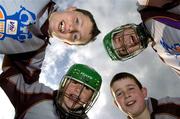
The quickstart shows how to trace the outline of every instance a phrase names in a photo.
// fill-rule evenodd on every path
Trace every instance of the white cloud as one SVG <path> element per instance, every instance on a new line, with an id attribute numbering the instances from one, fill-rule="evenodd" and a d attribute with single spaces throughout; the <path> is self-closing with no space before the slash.
<path id="1" fill-rule="evenodd" d="M 46 58 L 43 66 L 43 70 L 41 76 L 41 81 L 54 89 L 57 89 L 60 80 L 70 66 L 75 63 L 81 63 L 86 64 L 92 67 L 98 71 L 101 75 L 103 79 L 103 83 L 100 96 L 98 100 L 88 114 L 92 119 L 118 119 L 120 118 L 125 119 L 125 117 L 115 106 L 112 99 L 109 88 L 109 83 L 113 75 L 119 72 L 129 72 L 134 74 L 148 89 L 149 95 L 158 98 L 163 97 L 168 95 L 171 96 L 180 96 L 179 89 L 180 81 L 173 71 L 171 71 L 169 67 L 165 66 L 151 48 L 149 48 L 144 51 L 138 56 L 126 62 L 111 61 L 105 52 L 102 42 L 104 35 L 111 30 L 116 27 L 123 24 L 135 22 L 135 23 L 139 23 L 140 21 L 139 15 L 136 11 L 136 0 L 78 0 L 74 1 L 70 1 L 79 7 L 90 10 L 93 14 L 102 33 L 97 37 L 97 40 L 91 43 L 86 46 L 77 47 L 73 46 L 68 46 L 62 43 L 56 43 L 56 41 L 53 41 L 51 46 L 47 51 Z M 7 117 L 3 119 L 8 119 Z"/>

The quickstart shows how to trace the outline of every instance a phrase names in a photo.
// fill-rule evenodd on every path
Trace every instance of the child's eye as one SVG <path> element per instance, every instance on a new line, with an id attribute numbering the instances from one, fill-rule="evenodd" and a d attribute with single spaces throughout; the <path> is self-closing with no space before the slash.
<path id="1" fill-rule="evenodd" d="M 135 88 L 132 87 L 130 88 L 129 89 L 129 90 L 133 90 Z"/>
<path id="2" fill-rule="evenodd" d="M 126 49 L 124 48 L 120 48 L 119 51 L 126 52 Z"/>
<path id="3" fill-rule="evenodd" d="M 120 56 L 124 56 L 128 54 L 126 49 L 124 48 L 119 48 L 118 50 L 117 48 L 117 52 Z"/>
<path id="4" fill-rule="evenodd" d="M 116 92 L 115 96 L 116 94 L 116 97 L 122 96 L 123 93 L 119 91 L 120 92 Z"/>
<path id="5" fill-rule="evenodd" d="M 86 90 L 90 90 L 92 89 L 86 86 L 85 87 Z"/>
<path id="6" fill-rule="evenodd" d="M 77 33 L 73 33 L 73 40 L 74 42 L 78 40 L 79 38 L 79 34 Z"/>
<path id="7" fill-rule="evenodd" d="M 77 24 L 79 24 L 79 19 L 77 17 L 75 20 L 76 25 Z"/>
<path id="8" fill-rule="evenodd" d="M 73 80 L 71 81 L 73 84 L 77 84 L 78 82 Z"/>
<path id="9" fill-rule="evenodd" d="M 73 40 L 75 41 L 77 38 L 77 34 L 75 32 L 73 35 Z"/>

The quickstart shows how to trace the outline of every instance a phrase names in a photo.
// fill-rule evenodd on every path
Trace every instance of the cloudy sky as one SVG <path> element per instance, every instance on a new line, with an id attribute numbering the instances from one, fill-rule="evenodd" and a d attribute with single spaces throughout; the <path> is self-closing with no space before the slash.
<path id="1" fill-rule="evenodd" d="M 62 77 L 70 66 L 75 63 L 79 63 L 86 64 L 92 67 L 98 71 L 101 75 L 103 79 L 102 87 L 100 91 L 100 95 L 98 100 L 88 114 L 91 119 L 125 119 L 124 114 L 119 111 L 115 106 L 112 99 L 109 88 L 109 83 L 113 75 L 120 72 L 129 72 L 135 75 L 142 83 L 148 90 L 148 96 L 159 98 L 167 96 L 180 96 L 179 88 L 180 84 L 180 80 L 172 70 L 168 67 L 162 63 L 158 57 L 151 48 L 148 48 L 135 58 L 125 62 L 111 61 L 105 52 L 102 42 L 103 38 L 107 32 L 120 25 L 128 23 L 140 23 L 140 17 L 136 10 L 136 0 L 67 0 L 61 0 L 65 3 L 60 4 L 64 7 L 71 5 L 86 9 L 91 11 L 94 16 L 98 26 L 102 33 L 97 37 L 97 40 L 91 43 L 86 46 L 79 46 L 81 47 L 73 46 L 69 46 L 58 42 L 52 39 L 52 45 L 47 48 L 46 58 L 44 62 L 41 76 L 39 80 L 54 89 L 58 89 L 58 84 Z M 14 111 L 9 101 L 1 89 L 0 92 L 0 119 L 13 119 Z M 0 62 L 3 60 L 1 55 Z"/>

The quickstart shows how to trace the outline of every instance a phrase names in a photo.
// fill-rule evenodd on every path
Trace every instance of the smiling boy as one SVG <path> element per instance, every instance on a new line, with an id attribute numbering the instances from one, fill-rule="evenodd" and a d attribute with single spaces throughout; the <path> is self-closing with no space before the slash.
<path id="1" fill-rule="evenodd" d="M 147 89 L 144 87 L 142 85 L 137 79 L 134 75 L 133 75 L 129 73 L 123 72 L 115 75 L 111 81 L 110 85 L 110 89 L 115 103 L 118 108 L 128 116 L 128 118 L 133 119 L 179 119 L 180 115 L 180 108 L 179 103 L 180 105 L 180 99 L 179 97 L 175 98 L 165 97 L 167 98 L 162 98 L 158 100 L 153 98 L 147 98 L 147 100 L 145 99 L 147 96 Z"/>
<path id="2" fill-rule="evenodd" d="M 76 64 L 72 65 L 62 79 L 59 85 L 59 89 L 55 90 L 39 82 L 39 76 L 38 72 L 33 71 L 32 75 L 29 73 L 25 73 L 33 69 L 30 67 L 37 63 L 32 61 L 27 67 L 27 69 L 23 67 L 25 59 L 18 61 L 9 55 L 5 57 L 3 65 L 3 72 L 0 76 L 0 85 L 9 98 L 15 109 L 15 119 L 88 119 L 87 113 L 91 108 L 96 101 L 99 95 L 99 91 L 101 86 L 102 80 L 100 75 L 92 68 L 86 65 L 82 64 Z"/>
<path id="3" fill-rule="evenodd" d="M 93 24 L 89 16 L 84 15 L 84 14 L 77 10 L 78 9 L 74 7 L 70 7 L 63 12 L 55 12 L 50 15 L 49 22 L 49 32 L 52 36 L 54 35 L 57 37 L 61 38 L 62 41 L 67 43 L 70 44 L 86 44 L 91 38 L 92 40 L 93 34 L 92 32 L 93 28 Z"/>
<path id="4" fill-rule="evenodd" d="M 179 23 L 180 19 L 180 1 L 178 0 L 137 0 L 138 8 L 138 12 L 140 13 L 142 21 L 140 24 L 134 24 L 132 23 L 120 26 L 107 33 L 103 41 L 105 49 L 112 60 L 126 61 L 136 56 L 144 50 L 149 46 L 153 48 L 153 49 L 158 55 L 163 62 L 172 69 L 179 75 L 180 75 L 180 40 L 180 27 Z M 115 43 L 114 41 L 115 37 L 117 37 L 116 34 L 121 34 L 117 41 Z M 123 45 L 118 45 L 118 44 L 122 44 Z"/>
<path id="5" fill-rule="evenodd" d="M 62 11 L 59 10 L 59 6 L 54 1 L 50 0 L 32 1 L 34 0 L 24 1 L 19 1 L 13 2 L 13 0 L 2 0 L 0 3 L 0 25 L 0 53 L 3 54 L 10 54 L 23 53 L 37 50 L 43 46 L 48 44 L 50 37 L 54 38 L 71 45 L 86 45 L 91 41 L 95 41 L 96 37 L 100 32 L 97 26 L 93 16 L 89 11 L 81 9 L 74 7 L 70 7 Z"/>

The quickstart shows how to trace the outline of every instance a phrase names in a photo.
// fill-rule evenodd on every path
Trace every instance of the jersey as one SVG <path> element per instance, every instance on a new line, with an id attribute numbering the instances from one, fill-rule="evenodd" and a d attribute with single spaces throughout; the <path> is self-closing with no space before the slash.
<path id="1" fill-rule="evenodd" d="M 38 79 L 39 81 L 40 68 L 44 59 L 45 52 L 45 48 L 44 46 L 41 50 L 30 53 L 20 54 L 18 54 L 18 56 L 13 55 L 7 56 L 5 56 L 3 63 L 3 72 L 0 77 L 0 85 L 9 98 L 15 109 L 16 110 L 15 119 L 24 119 L 22 118 L 31 119 L 37 118 L 40 119 L 47 119 L 51 118 L 54 119 L 58 119 L 58 115 L 55 115 L 53 104 L 53 90 L 43 84 L 39 83 Z"/>
<path id="2" fill-rule="evenodd" d="M 157 53 L 163 62 L 169 66 L 174 70 L 180 75 L 180 5 L 177 5 L 172 8 L 168 9 L 159 8 L 151 7 L 147 7 L 143 9 L 142 8 L 139 12 L 141 15 L 141 17 L 145 26 L 151 35 L 153 39 L 152 46 L 153 48 Z"/>
<path id="3" fill-rule="evenodd" d="M 48 17 L 48 13 L 43 9 L 46 9 L 46 5 L 51 1 L 49 0 L 40 0 L 36 1 L 32 0 L 20 0 L 16 1 L 12 0 L 1 0 L 0 3 L 0 53 L 3 54 L 13 54 L 34 51 L 38 49 L 42 46 L 43 46 L 45 42 L 38 35 L 42 34 L 40 30 L 40 28 L 47 18 Z M 34 33 L 30 31 L 35 30 Z M 40 13 L 43 12 L 41 16 Z"/>
<path id="4" fill-rule="evenodd" d="M 166 98 L 157 99 L 159 100 L 152 98 L 148 98 L 146 101 L 146 105 L 148 109 L 149 110 L 151 115 L 151 119 L 179 119 L 180 117 L 180 105 L 179 107 L 180 102 L 180 98 L 176 97 L 164 97 Z"/>
<path id="5" fill-rule="evenodd" d="M 151 119 L 179 119 L 180 117 L 180 105 L 179 107 L 180 102 L 180 98 L 178 97 L 167 97 L 159 99 L 158 100 L 154 98 L 150 98 L 150 97 L 145 101 L 146 105 L 147 108 L 150 113 L 150 115 Z M 129 116 L 126 118 L 131 119 Z"/>

